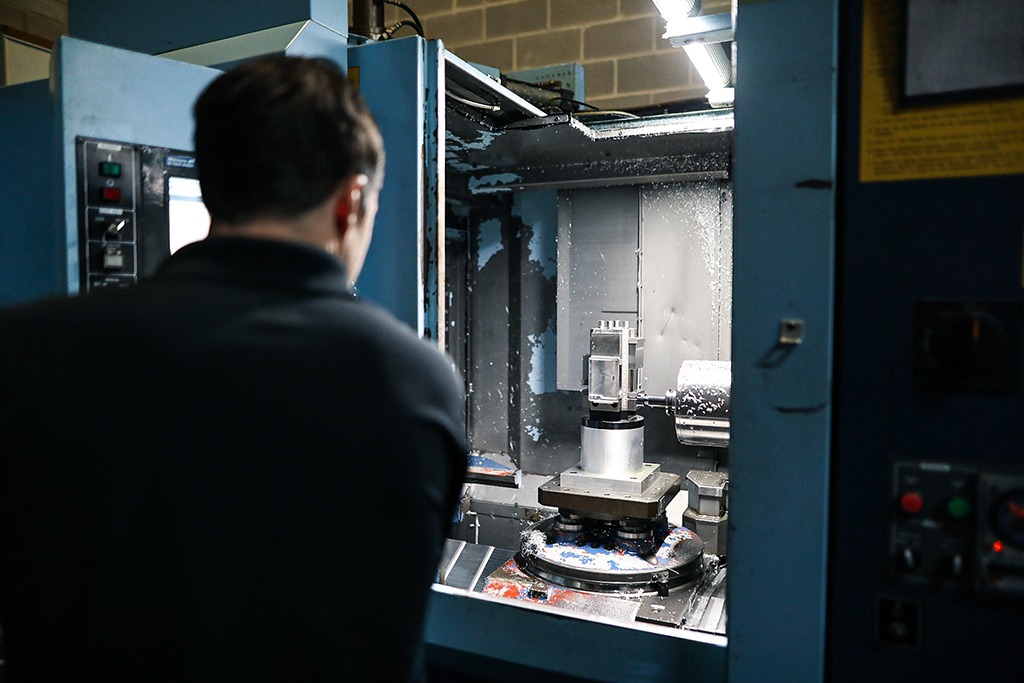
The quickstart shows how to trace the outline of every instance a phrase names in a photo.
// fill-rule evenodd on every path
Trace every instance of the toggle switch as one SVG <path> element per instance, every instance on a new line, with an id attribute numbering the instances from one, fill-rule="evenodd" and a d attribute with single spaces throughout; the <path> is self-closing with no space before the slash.
<path id="1" fill-rule="evenodd" d="M 112 240 L 120 240 L 123 236 L 122 232 L 128 221 L 123 219 L 117 222 L 109 224 L 106 231 L 106 238 Z"/>
<path id="2" fill-rule="evenodd" d="M 908 547 L 904 547 L 900 554 L 900 560 L 904 568 L 909 571 L 916 571 L 920 566 L 920 557 L 919 553 Z"/>

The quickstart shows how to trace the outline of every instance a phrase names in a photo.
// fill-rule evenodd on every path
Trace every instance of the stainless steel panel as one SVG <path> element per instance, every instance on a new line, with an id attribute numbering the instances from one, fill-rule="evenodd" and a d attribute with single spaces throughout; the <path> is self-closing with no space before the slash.
<path id="1" fill-rule="evenodd" d="M 590 348 L 590 331 L 603 319 L 625 320 L 631 325 L 636 324 L 638 299 L 637 294 L 640 191 L 635 186 L 568 191 L 559 194 L 557 353 L 557 387 L 563 390 L 578 390 L 582 388 L 583 358 Z"/>
<path id="2" fill-rule="evenodd" d="M 684 360 L 726 360 L 730 358 L 732 268 L 731 257 L 731 187 L 729 181 L 704 181 L 688 183 L 644 186 L 641 193 L 641 309 L 640 334 L 645 338 L 645 356 L 643 372 L 643 388 L 647 393 L 660 394 L 675 388 L 677 371 Z"/>

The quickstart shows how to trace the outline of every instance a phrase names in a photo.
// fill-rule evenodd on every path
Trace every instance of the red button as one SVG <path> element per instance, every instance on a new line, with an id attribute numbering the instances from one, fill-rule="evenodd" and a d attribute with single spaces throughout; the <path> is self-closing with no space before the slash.
<path id="1" fill-rule="evenodd" d="M 917 492 L 905 492 L 900 497 L 899 502 L 901 509 L 908 514 L 918 514 L 923 508 L 923 499 Z"/>
<path id="2" fill-rule="evenodd" d="M 117 202 L 121 200 L 121 192 L 120 188 L 114 187 L 103 187 L 101 193 L 101 197 L 104 201 Z"/>

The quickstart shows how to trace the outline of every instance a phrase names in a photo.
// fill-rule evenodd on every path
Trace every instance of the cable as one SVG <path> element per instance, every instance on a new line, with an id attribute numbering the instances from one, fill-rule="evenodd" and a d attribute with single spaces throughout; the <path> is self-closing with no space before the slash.
<path id="1" fill-rule="evenodd" d="M 399 8 L 406 12 L 411 18 L 416 28 L 417 32 L 421 37 L 425 37 L 425 33 L 422 24 L 417 16 L 411 8 L 398 0 L 384 0 L 385 3 Z"/>
<path id="2" fill-rule="evenodd" d="M 582 107 L 590 109 L 594 112 L 607 113 L 613 113 L 630 117 L 635 117 L 625 112 L 611 112 L 603 111 L 597 106 L 575 99 L 570 96 L 566 96 L 566 93 L 573 94 L 571 90 L 560 88 L 553 86 L 525 81 L 502 75 L 505 81 L 519 84 L 552 92 L 560 95 L 547 101 L 547 105 L 555 107 L 564 113 L 574 113 L 578 115 L 586 112 L 571 112 L 556 104 L 562 102 L 567 103 L 576 107 Z"/>
<path id="3" fill-rule="evenodd" d="M 566 97 L 559 97 L 552 100 L 553 101 L 561 101 L 570 103 L 577 106 L 590 108 L 592 110 L 597 111 L 601 111 L 600 108 L 594 105 L 581 101 Z"/>
<path id="4" fill-rule="evenodd" d="M 501 110 L 502 107 L 486 103 L 476 102 L 458 96 L 451 92 L 451 90 L 446 90 L 446 95 L 451 98 L 459 102 L 469 106 L 489 111 L 496 112 Z"/>
<path id="5" fill-rule="evenodd" d="M 635 114 L 628 112 L 616 110 L 599 110 L 594 111 L 578 112 L 574 114 L 577 117 L 595 116 L 606 115 L 614 115 L 621 118 L 636 119 L 641 117 Z"/>
<path id="6" fill-rule="evenodd" d="M 413 28 L 420 37 L 425 37 L 420 29 L 416 24 L 409 20 L 402 20 L 385 29 L 381 35 L 381 40 L 387 40 L 391 38 L 395 32 L 402 28 L 407 26 Z"/>

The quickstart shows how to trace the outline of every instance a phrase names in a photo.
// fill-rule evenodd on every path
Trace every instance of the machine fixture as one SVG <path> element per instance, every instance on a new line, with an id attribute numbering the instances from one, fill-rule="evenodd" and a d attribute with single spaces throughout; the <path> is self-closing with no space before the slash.
<path id="1" fill-rule="evenodd" d="M 519 552 L 485 578 L 482 592 L 536 602 L 550 601 L 583 611 L 612 615 L 627 621 L 636 620 L 724 633 L 724 612 L 711 610 L 715 617 L 707 618 L 713 595 L 721 606 L 725 582 L 724 566 L 727 477 L 718 471 L 692 470 L 686 477 L 690 500 L 681 526 L 668 522 L 667 506 L 681 489 L 680 475 L 661 471 L 661 465 L 644 462 L 644 419 L 636 410 L 644 405 L 664 407 L 676 420 L 677 438 L 685 444 L 724 448 L 728 444 L 729 362 L 684 362 L 676 387 L 664 396 L 647 396 L 640 391 L 645 341 L 626 320 L 602 320 L 590 332 L 583 393 L 587 412 L 581 421 L 580 462 L 538 486 L 539 503 L 559 511 L 531 525 L 521 534 Z"/>

